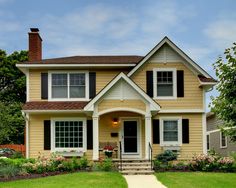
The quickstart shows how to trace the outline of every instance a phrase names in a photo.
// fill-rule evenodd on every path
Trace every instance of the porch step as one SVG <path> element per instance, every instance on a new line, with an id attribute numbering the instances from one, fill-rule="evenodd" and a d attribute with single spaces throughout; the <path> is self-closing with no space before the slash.
<path id="1" fill-rule="evenodd" d="M 141 170 L 143 171 L 139 170 L 141 171 L 131 170 L 122 170 L 121 173 L 123 175 L 149 175 L 154 173 L 154 171 L 152 170 Z"/>
<path id="2" fill-rule="evenodd" d="M 128 159 L 130 160 L 122 160 L 122 165 L 120 161 L 117 164 L 120 172 L 125 175 L 138 175 L 138 174 L 142 175 L 149 174 L 153 174 L 154 172 L 151 168 L 151 162 L 147 160 L 132 160 Z"/>

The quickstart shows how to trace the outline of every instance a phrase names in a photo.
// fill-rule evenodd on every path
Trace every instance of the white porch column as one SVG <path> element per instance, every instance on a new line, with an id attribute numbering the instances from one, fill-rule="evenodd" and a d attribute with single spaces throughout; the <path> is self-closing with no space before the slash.
<path id="1" fill-rule="evenodd" d="M 99 125 L 98 118 L 99 120 L 98 116 L 93 116 L 93 160 L 98 160 L 99 158 Z"/>
<path id="2" fill-rule="evenodd" d="M 152 140 L 151 127 L 151 115 L 146 115 L 145 118 L 145 159 L 149 159 L 149 151 L 150 153 L 149 147 L 149 143 L 152 144 Z"/>

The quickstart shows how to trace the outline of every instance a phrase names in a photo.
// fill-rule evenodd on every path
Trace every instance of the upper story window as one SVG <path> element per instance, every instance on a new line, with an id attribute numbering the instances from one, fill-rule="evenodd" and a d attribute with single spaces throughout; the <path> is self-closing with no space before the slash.
<path id="1" fill-rule="evenodd" d="M 176 69 L 168 68 L 156 68 L 158 69 L 154 69 L 154 98 L 161 99 L 171 99 L 176 98 Z"/>
<path id="2" fill-rule="evenodd" d="M 160 144 L 163 146 L 179 146 L 182 142 L 182 136 L 181 138 L 182 133 L 181 118 L 161 118 L 160 124 L 161 128 L 161 134 L 160 138 L 161 142 Z"/>
<path id="3" fill-rule="evenodd" d="M 84 72 L 79 72 L 59 73 L 57 72 L 53 73 L 53 72 L 49 74 L 49 99 L 54 100 L 80 100 L 84 100 L 88 99 L 88 73 Z"/>

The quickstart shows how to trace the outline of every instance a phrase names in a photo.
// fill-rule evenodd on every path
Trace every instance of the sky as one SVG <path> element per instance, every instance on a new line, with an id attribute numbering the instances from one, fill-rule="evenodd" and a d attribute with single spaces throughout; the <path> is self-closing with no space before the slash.
<path id="1" fill-rule="evenodd" d="M 9 53 L 16 51 L 28 49 L 28 37 L 27 33 L 31 27 L 38 27 L 43 41 L 43 58 L 51 58 L 78 55 L 145 55 L 166 35 L 178 46 L 211 75 L 215 78 L 215 72 L 212 65 L 220 55 L 223 55 L 224 49 L 230 47 L 236 40 L 236 0 L 230 0 L 151 0 L 52 0 L 0 0 L 0 49 L 4 49 Z M 215 89 L 207 94 L 207 105 L 210 101 L 210 96 L 218 95 Z"/>

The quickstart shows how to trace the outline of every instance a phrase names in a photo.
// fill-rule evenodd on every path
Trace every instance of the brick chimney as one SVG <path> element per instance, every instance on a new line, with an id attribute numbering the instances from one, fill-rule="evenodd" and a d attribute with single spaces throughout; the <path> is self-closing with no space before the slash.
<path id="1" fill-rule="evenodd" d="M 30 32 L 28 33 L 29 35 L 29 51 L 28 55 L 29 57 L 29 61 L 38 61 L 42 60 L 42 39 L 39 34 L 39 29 L 37 28 L 30 28 Z"/>

